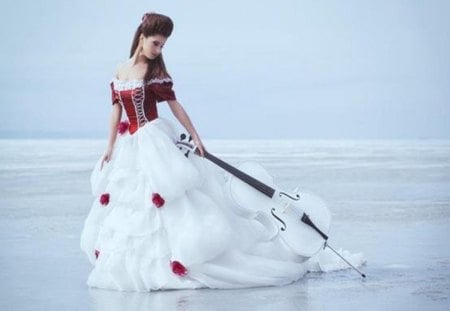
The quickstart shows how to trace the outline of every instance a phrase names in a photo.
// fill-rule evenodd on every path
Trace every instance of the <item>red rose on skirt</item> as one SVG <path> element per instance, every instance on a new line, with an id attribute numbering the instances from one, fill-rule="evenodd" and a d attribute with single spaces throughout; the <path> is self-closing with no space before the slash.
<path id="1" fill-rule="evenodd" d="M 158 193 L 153 193 L 152 196 L 152 201 L 154 205 L 158 208 L 159 208 L 164 205 L 165 201 Z"/>
<path id="2" fill-rule="evenodd" d="M 123 121 L 118 124 L 118 131 L 120 135 L 122 135 L 129 129 L 129 125 L 130 125 L 128 121 Z"/>
<path id="3" fill-rule="evenodd" d="M 183 265 L 178 261 L 171 261 L 170 263 L 173 274 L 174 273 L 180 276 L 184 276 L 187 274 L 187 270 L 185 266 Z"/>
<path id="4" fill-rule="evenodd" d="M 95 249 L 95 253 L 94 253 L 96 258 L 97 260 L 100 253 L 99 250 Z"/>
<path id="5" fill-rule="evenodd" d="M 100 203 L 103 205 L 107 205 L 109 202 L 110 198 L 110 194 L 109 193 L 105 193 L 101 195 L 100 198 Z"/>

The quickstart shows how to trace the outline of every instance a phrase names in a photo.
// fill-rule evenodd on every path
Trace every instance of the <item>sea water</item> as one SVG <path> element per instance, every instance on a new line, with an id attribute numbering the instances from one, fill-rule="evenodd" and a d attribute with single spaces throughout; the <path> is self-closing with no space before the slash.
<path id="1" fill-rule="evenodd" d="M 106 140 L 12 140 L 2 139 L 0 143 L 0 310 L 7 310 L 298 310 L 424 310 L 450 310 L 450 244 L 447 240 L 450 234 L 450 140 L 408 140 L 404 141 L 368 140 L 205 140 L 204 143 L 209 152 L 236 166 L 245 161 L 259 161 L 273 177 L 276 185 L 282 189 L 291 190 L 297 188 L 317 194 L 327 202 L 332 215 L 329 243 L 336 249 L 342 248 L 352 252 L 363 252 L 368 262 L 361 269 L 368 275 L 365 280 L 350 269 L 326 273 L 309 273 L 297 282 L 283 287 L 268 287 L 233 290 L 175 290 L 146 293 L 129 293 L 87 288 L 85 283 L 91 267 L 79 247 L 79 238 L 84 220 L 92 204 L 89 180 L 91 170 L 106 146 Z"/>

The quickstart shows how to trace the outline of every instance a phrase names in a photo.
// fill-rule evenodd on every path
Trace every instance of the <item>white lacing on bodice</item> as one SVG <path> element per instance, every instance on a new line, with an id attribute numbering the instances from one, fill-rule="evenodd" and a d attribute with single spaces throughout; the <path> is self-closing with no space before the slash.
<path id="1" fill-rule="evenodd" d="M 148 120 L 145 114 L 144 106 L 145 94 L 144 81 L 143 79 L 123 80 L 113 78 L 109 83 L 113 82 L 114 89 L 118 95 L 120 103 L 124 109 L 125 108 L 120 91 L 130 90 L 133 104 L 136 114 L 139 127 L 148 122 Z M 157 83 L 172 82 L 171 78 L 167 77 L 162 79 L 155 78 L 147 81 L 146 85 Z"/>
<path id="2" fill-rule="evenodd" d="M 141 87 L 133 88 L 131 92 L 132 92 L 132 99 L 135 109 L 138 121 L 138 125 L 139 127 L 146 123 L 148 120 L 145 114 L 144 107 L 145 93 L 144 88 L 142 85 Z"/>
<path id="3" fill-rule="evenodd" d="M 114 78 L 109 82 L 113 82 L 114 88 L 114 89 L 118 91 L 129 90 L 136 88 L 142 88 L 144 81 L 143 79 L 122 80 L 115 78 Z M 157 83 L 172 82 L 171 78 L 167 77 L 167 78 L 160 79 L 156 78 L 150 80 L 146 82 L 146 86 L 153 83 Z"/>

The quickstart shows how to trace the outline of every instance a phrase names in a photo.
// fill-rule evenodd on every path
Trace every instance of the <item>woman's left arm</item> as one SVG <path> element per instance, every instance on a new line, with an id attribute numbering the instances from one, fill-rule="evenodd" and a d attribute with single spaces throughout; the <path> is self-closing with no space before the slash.
<path id="1" fill-rule="evenodd" d="M 200 153 L 203 158 L 204 154 L 205 149 L 199 136 L 190 119 L 188 115 L 180 103 L 176 100 L 169 100 L 167 101 L 171 110 L 174 115 L 190 134 L 193 140 L 195 145 L 199 148 Z"/>

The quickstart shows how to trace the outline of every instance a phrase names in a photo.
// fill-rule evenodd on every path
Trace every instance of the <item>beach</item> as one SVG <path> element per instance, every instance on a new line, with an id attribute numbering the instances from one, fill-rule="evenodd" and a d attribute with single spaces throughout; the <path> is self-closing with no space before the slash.
<path id="1" fill-rule="evenodd" d="M 207 289 L 158 291 L 146 293 L 120 292 L 88 288 L 85 281 L 92 267 L 78 245 L 81 229 L 94 199 L 90 191 L 89 177 L 94 165 L 106 146 L 106 140 L 24 139 L 1 139 L 0 144 L 0 236 L 2 248 L 0 256 L 1 310 L 269 310 L 438 310 L 448 310 L 450 306 L 450 249 L 447 239 L 450 233 L 450 140 L 203 140 L 209 152 L 234 165 L 244 161 L 257 160 L 270 172 L 279 188 L 290 190 L 296 187 L 313 192 L 323 198 L 327 203 L 332 215 L 329 244 L 337 250 L 341 248 L 352 253 L 362 252 L 368 262 L 360 268 L 368 277 L 363 279 L 351 269 L 322 273 L 309 273 L 297 282 L 286 286 L 227 290 Z"/>

